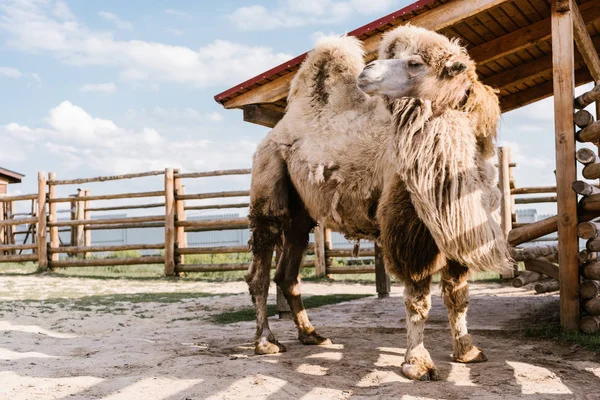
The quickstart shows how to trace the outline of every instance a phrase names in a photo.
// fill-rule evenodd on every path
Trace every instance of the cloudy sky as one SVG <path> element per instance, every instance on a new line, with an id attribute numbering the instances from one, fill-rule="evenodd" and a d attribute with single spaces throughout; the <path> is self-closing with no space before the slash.
<path id="1" fill-rule="evenodd" d="M 190 171 L 250 166 L 254 148 L 268 129 L 242 122 L 241 110 L 226 111 L 212 99 L 215 94 L 310 49 L 319 36 L 347 32 L 409 4 L 413 0 L 285 0 L 257 1 L 227 0 L 217 2 L 174 0 L 99 1 L 51 0 L 0 0 L 0 166 L 27 174 L 24 184 L 10 189 L 13 193 L 34 191 L 37 170 L 54 171 L 61 178 L 123 173 L 160 169 L 170 166 Z M 515 160 L 519 165 L 516 171 L 518 185 L 553 185 L 554 148 L 551 101 L 545 101 L 504 116 L 500 141 L 512 146 Z M 233 180 L 239 186 L 247 186 L 247 180 Z M 113 184 L 112 190 L 120 190 L 119 184 Z M 206 187 L 224 184 L 213 182 Z"/>

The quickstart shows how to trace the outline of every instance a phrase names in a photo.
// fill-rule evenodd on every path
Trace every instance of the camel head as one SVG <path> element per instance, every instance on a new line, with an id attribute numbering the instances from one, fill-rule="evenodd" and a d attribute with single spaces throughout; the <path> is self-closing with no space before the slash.
<path id="1" fill-rule="evenodd" d="M 357 79 L 358 88 L 371 95 L 382 95 L 390 101 L 405 97 L 417 98 L 430 101 L 434 107 L 448 107 L 455 108 L 467 99 L 473 78 L 476 79 L 474 62 L 469 58 L 465 50 L 455 41 L 450 40 L 442 35 L 419 27 L 407 25 L 397 28 L 384 36 L 379 52 L 379 59 L 367 64 Z"/>

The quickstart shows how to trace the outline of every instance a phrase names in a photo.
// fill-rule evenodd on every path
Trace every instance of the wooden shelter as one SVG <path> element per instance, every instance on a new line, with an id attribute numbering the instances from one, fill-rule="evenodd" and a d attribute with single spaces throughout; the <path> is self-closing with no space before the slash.
<path id="1" fill-rule="evenodd" d="M 558 229 L 559 244 L 558 257 L 560 269 L 561 323 L 564 329 L 573 330 L 579 328 L 580 314 L 578 248 L 577 226 L 578 218 L 577 193 L 570 187 L 576 179 L 574 107 L 574 87 L 593 81 L 600 82 L 600 61 L 597 53 L 600 48 L 600 0 L 421 0 L 349 33 L 363 41 L 367 60 L 375 59 L 382 33 L 407 23 L 434 30 L 452 38 L 459 38 L 477 64 L 477 70 L 483 82 L 498 89 L 502 110 L 506 112 L 554 95 L 556 159 L 556 187 L 558 216 L 544 226 L 545 230 Z M 272 128 L 284 115 L 289 84 L 307 54 L 303 54 L 215 96 L 215 100 L 228 109 L 241 108 L 244 112 L 244 120 Z M 536 226 L 527 228 L 526 236 L 532 236 Z"/>
<path id="2" fill-rule="evenodd" d="M 7 193 L 7 185 L 15 183 L 21 183 L 22 179 L 25 175 L 0 167 L 0 195 Z"/>

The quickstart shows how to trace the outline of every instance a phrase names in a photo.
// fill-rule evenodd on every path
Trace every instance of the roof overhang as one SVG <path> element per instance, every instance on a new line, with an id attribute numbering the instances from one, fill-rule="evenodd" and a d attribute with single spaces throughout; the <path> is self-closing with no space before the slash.
<path id="1" fill-rule="evenodd" d="M 12 184 L 13 183 L 21 183 L 22 179 L 25 175 L 0 167 L 0 180 L 2 180 Z"/>

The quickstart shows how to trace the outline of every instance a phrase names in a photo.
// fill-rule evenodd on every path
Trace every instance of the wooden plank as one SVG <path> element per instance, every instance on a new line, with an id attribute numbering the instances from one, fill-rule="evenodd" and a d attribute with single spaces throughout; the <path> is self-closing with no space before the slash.
<path id="1" fill-rule="evenodd" d="M 249 191 L 223 191 L 221 192 L 217 192 L 197 194 L 185 194 L 180 196 L 176 196 L 176 200 L 197 200 L 217 198 L 240 197 L 244 197 L 249 196 Z"/>
<path id="2" fill-rule="evenodd" d="M 353 249 L 331 249 L 326 251 L 326 257 L 335 257 L 352 258 L 354 257 L 353 253 Z M 375 256 L 375 249 L 360 249 L 358 257 L 371 257 Z"/>
<path id="3" fill-rule="evenodd" d="M 157 197 L 164 196 L 164 191 L 152 191 L 148 192 L 124 193 L 119 194 L 99 195 L 93 196 L 89 196 L 86 200 L 90 201 L 95 200 L 106 200 L 123 199 L 134 198 L 153 197 Z M 70 196 L 66 198 L 58 198 L 52 199 L 52 202 L 58 203 L 59 202 L 70 202 L 73 200 Z"/>
<path id="4" fill-rule="evenodd" d="M 511 192 L 512 195 L 537 194 L 542 193 L 555 193 L 556 191 L 556 187 L 554 186 L 547 186 L 545 187 L 525 187 L 512 189 Z"/>
<path id="5" fill-rule="evenodd" d="M 119 218 L 101 219 L 96 219 L 86 220 L 82 218 L 75 220 L 58 221 L 53 223 L 49 223 L 48 225 L 53 227 L 64 226 L 87 226 L 102 225 L 125 224 L 138 224 L 148 222 L 163 222 L 165 219 L 165 217 L 161 215 L 156 215 L 154 216 L 130 217 Z M 85 243 L 83 237 L 80 241 L 82 246 Z"/>
<path id="6" fill-rule="evenodd" d="M 103 211 L 127 210 L 134 209 L 140 209 L 155 208 L 164 207 L 166 203 L 156 203 L 136 205 L 127 205 L 108 207 L 86 207 L 85 210 L 86 212 Z"/>
<path id="7" fill-rule="evenodd" d="M 164 189 L 165 203 L 165 251 L 164 255 L 165 269 L 165 276 L 171 276 L 175 274 L 175 244 L 176 240 L 175 217 L 175 199 L 174 176 L 174 172 L 172 168 L 167 168 L 165 171 Z"/>
<path id="8" fill-rule="evenodd" d="M 8 245 L 0 244 L 0 251 L 9 251 L 28 250 L 32 250 L 37 249 L 37 244 L 33 243 L 35 244 L 14 244 Z"/>
<path id="9" fill-rule="evenodd" d="M 543 203 L 553 203 L 557 201 L 557 200 L 556 196 L 548 196 L 546 197 L 539 197 L 519 198 L 514 200 L 515 204 L 524 204 Z"/>
<path id="10" fill-rule="evenodd" d="M 0 255 L 0 263 L 9 262 L 29 262 L 38 261 L 38 255 L 36 254 L 29 254 L 25 255 Z"/>
<path id="11" fill-rule="evenodd" d="M 179 227 L 179 226 L 175 228 L 176 232 L 176 237 L 175 248 L 176 252 L 175 255 L 177 258 L 176 262 L 183 264 L 185 263 L 185 258 L 182 254 L 177 252 L 178 249 L 187 247 L 187 234 L 184 227 Z M 185 204 L 185 200 L 175 200 L 175 222 L 182 221 L 186 220 Z M 185 194 L 185 187 L 182 183 L 182 179 L 178 177 L 174 177 L 174 183 L 175 197 Z M 179 171 L 175 171 L 176 174 Z"/>
<path id="12" fill-rule="evenodd" d="M 48 221 L 50 227 L 49 231 L 50 237 L 50 247 L 49 249 L 51 261 L 59 261 L 59 254 L 52 253 L 53 250 L 59 247 L 60 243 L 58 227 L 50 225 L 51 224 L 57 221 L 57 203 L 49 203 L 48 209 L 49 207 Z M 53 171 L 48 174 L 48 199 L 52 199 L 56 197 L 56 185 L 50 183 L 56 179 L 56 175 Z"/>
<path id="13" fill-rule="evenodd" d="M 535 258 L 537 259 L 529 260 L 525 261 L 525 266 L 526 270 L 540 273 L 548 276 L 553 278 L 557 280 L 559 279 L 559 267 L 555 264 L 543 258 Z"/>
<path id="14" fill-rule="evenodd" d="M 188 173 L 178 173 L 173 176 L 179 178 L 196 178 L 213 177 L 231 175 L 246 175 L 251 174 L 251 169 L 241 169 L 219 170 L 202 172 Z"/>
<path id="15" fill-rule="evenodd" d="M 586 28 L 586 24 L 577 4 L 574 1 L 571 8 L 572 9 L 573 21 L 574 25 L 573 29 L 575 42 L 580 53 L 591 75 L 595 81 L 600 81 L 600 59 L 590 36 Z"/>
<path id="16" fill-rule="evenodd" d="M 314 237 L 315 269 L 315 273 L 317 277 L 324 277 L 326 273 L 326 265 L 325 242 L 325 229 L 323 225 L 319 225 L 314 228 Z"/>
<path id="17" fill-rule="evenodd" d="M 66 253 L 74 253 L 97 252 L 114 252 L 118 251 L 139 250 L 159 250 L 164 249 L 164 244 L 133 244 L 129 245 L 89 246 L 64 246 L 56 248 L 52 248 L 48 251 L 53 254 Z"/>
<path id="18" fill-rule="evenodd" d="M 243 119 L 245 122 L 249 122 L 270 128 L 272 128 L 283 118 L 284 114 L 283 112 L 279 112 L 259 105 L 247 105 L 242 107 L 243 109 Z"/>
<path id="19" fill-rule="evenodd" d="M 164 256 L 142 256 L 144 257 L 128 258 L 117 258 L 95 259 L 90 259 L 86 260 L 82 259 L 76 259 L 62 260 L 54 262 L 50 262 L 50 267 L 55 268 L 78 267 L 112 266 L 131 265 L 164 264 Z"/>
<path id="20" fill-rule="evenodd" d="M 66 180 L 53 180 L 48 183 L 55 185 L 62 185 L 79 184 L 95 182 L 102 182 L 116 180 L 129 179 L 143 177 L 155 176 L 164 174 L 164 171 L 152 171 L 148 172 L 128 174 L 96 177 Z"/>
<path id="21" fill-rule="evenodd" d="M 38 180 L 37 217 L 38 215 L 37 227 L 38 257 L 39 267 L 42 271 L 48 268 L 47 245 L 47 239 L 46 208 L 46 177 L 45 173 L 40 171 L 38 174 Z"/>
<path id="22" fill-rule="evenodd" d="M 0 223 L 0 227 L 9 226 L 21 225 L 35 223 L 38 221 L 37 217 L 32 218 L 12 219 L 1 220 Z"/>
<path id="23" fill-rule="evenodd" d="M 203 210 L 218 209 L 241 208 L 245 208 L 249 207 L 249 203 L 229 203 L 227 204 L 213 204 L 209 205 L 193 206 L 187 206 L 186 205 L 185 210 Z"/>
<path id="24" fill-rule="evenodd" d="M 37 200 L 38 196 L 38 194 L 24 194 L 26 195 L 5 196 L 4 195 L 0 196 L 0 202 L 4 203 L 13 201 L 28 200 Z"/>
<path id="25" fill-rule="evenodd" d="M 499 186 L 501 193 L 501 205 L 500 210 L 501 226 L 506 238 L 512 229 L 511 197 L 509 165 L 511 156 L 511 149 L 501 145 L 498 149 L 498 160 L 499 168 L 498 172 Z"/>
<path id="26" fill-rule="evenodd" d="M 189 254 L 220 254 L 243 253 L 248 253 L 250 248 L 246 245 L 242 246 L 228 246 L 206 247 L 196 247 L 180 248 L 176 250 L 177 254 L 182 254 L 180 255 Z"/>
<path id="27" fill-rule="evenodd" d="M 577 195 L 570 187 L 576 178 L 575 145 L 573 112 L 574 106 L 574 60 L 573 15 L 571 11 L 557 11 L 557 0 L 553 0 L 553 5 L 551 17 L 552 25 L 553 75 L 555 127 L 556 169 L 559 253 L 560 309 L 561 327 L 567 331 L 575 331 L 579 328 L 580 312 L 578 290 L 579 286 L 577 222 Z M 587 9 L 585 14 L 590 14 L 594 10 Z"/>
<path id="28" fill-rule="evenodd" d="M 360 267 L 329 267 L 327 270 L 327 274 L 371 274 L 376 272 L 375 266 L 362 266 Z"/>

